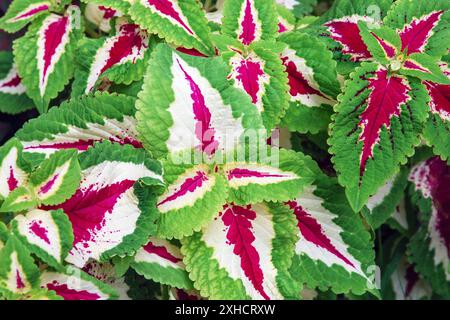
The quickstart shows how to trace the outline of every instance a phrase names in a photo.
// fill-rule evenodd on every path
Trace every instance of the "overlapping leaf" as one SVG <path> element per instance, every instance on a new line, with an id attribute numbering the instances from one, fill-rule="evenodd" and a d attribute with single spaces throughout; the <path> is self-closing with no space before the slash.
<path id="1" fill-rule="evenodd" d="M 93 91 L 100 80 L 104 77 L 116 83 L 120 83 L 129 84 L 134 81 L 141 79 L 144 72 L 146 63 L 150 55 L 149 40 L 149 35 L 134 24 L 123 24 L 117 26 L 117 34 L 109 38 L 91 39 L 84 39 L 78 43 L 79 49 L 78 68 L 75 74 L 75 80 L 73 86 L 72 96 L 87 94 Z"/>
<path id="2" fill-rule="evenodd" d="M 450 168 L 447 163 L 443 161 L 438 157 L 434 157 L 420 163 L 412 170 L 409 178 L 418 194 L 418 204 L 422 214 L 422 225 L 412 239 L 409 245 L 410 260 L 416 264 L 415 268 L 431 285 L 435 292 L 446 297 L 450 297 L 450 247 L 449 228 L 450 224 L 449 215 L 449 186 Z"/>
<path id="3" fill-rule="evenodd" d="M 297 220 L 297 231 L 300 236 L 295 248 L 296 255 L 291 268 L 292 276 L 301 284 L 305 283 L 307 287 L 325 290 L 330 287 L 335 293 L 346 293 L 350 290 L 358 295 L 366 291 L 376 292 L 375 282 L 369 276 L 369 267 L 373 265 L 374 258 L 370 235 L 365 229 L 361 220 L 354 214 L 345 198 L 344 190 L 339 186 L 335 180 L 321 175 L 312 186 L 307 188 L 294 199 L 286 203 Z"/>
<path id="4" fill-rule="evenodd" d="M 80 156 L 80 163 L 82 171 L 82 180 L 80 185 L 73 196 L 64 203 L 45 209 L 62 209 L 68 216 L 73 226 L 74 238 L 73 247 L 65 260 L 79 267 L 83 267 L 90 258 L 101 262 L 113 256 L 127 254 L 143 245 L 151 233 L 156 231 L 155 221 L 157 217 L 154 206 L 155 199 L 152 189 L 142 186 L 142 183 L 151 184 L 162 184 L 162 171 L 160 163 L 152 159 L 142 150 L 135 149 L 128 145 L 122 146 L 108 142 L 103 142 L 96 145 Z M 140 183 L 135 182 L 141 179 Z"/>
<path id="5" fill-rule="evenodd" d="M 74 53 L 81 28 L 80 21 L 80 11 L 78 7 L 74 6 L 70 6 L 64 16 L 58 15 L 53 13 L 45 15 L 37 19 L 30 27 L 26 35 L 16 40 L 14 44 L 14 55 L 18 70 L 26 89 L 28 96 L 32 98 L 38 109 L 41 113 L 46 111 L 51 100 L 57 97 L 67 84 L 73 75 L 73 67 Z"/>
<path id="6" fill-rule="evenodd" d="M 168 154 L 181 153 L 191 153 L 192 149 L 200 150 L 207 155 L 212 155 L 218 151 L 225 152 L 232 150 L 247 129 L 261 129 L 261 120 L 257 111 L 246 94 L 235 88 L 227 81 L 228 70 L 221 58 L 205 58 L 187 55 L 172 50 L 166 45 L 158 45 L 149 63 L 149 67 L 144 82 L 143 89 L 136 104 L 137 110 L 138 130 L 145 146 L 155 157 L 162 157 Z"/>
<path id="7" fill-rule="evenodd" d="M 14 0 L 8 8 L 8 10 L 4 16 L 0 20 L 0 29 L 13 33 L 21 29 L 29 23 L 38 17 L 46 13 L 48 13 L 52 5 L 50 0 Z"/>
<path id="8" fill-rule="evenodd" d="M 151 237 L 146 245 L 139 249 L 133 259 L 131 266 L 136 272 L 142 275 L 146 278 L 154 281 L 181 289 L 185 289 L 189 290 L 193 288 L 192 283 L 185 269 L 185 266 L 183 262 L 183 257 L 178 246 L 172 244 L 168 241 Z"/>
<path id="9" fill-rule="evenodd" d="M 340 184 L 346 188 L 347 197 L 353 210 L 359 211 L 367 201 L 370 195 L 374 195 L 381 186 L 399 170 L 399 165 L 406 162 L 406 157 L 412 155 L 414 148 L 419 142 L 419 135 L 423 123 L 427 116 L 426 104 L 427 100 L 427 92 L 421 83 L 415 79 L 393 74 L 389 75 L 388 70 L 378 65 L 365 63 L 352 74 L 335 109 L 336 113 L 333 117 L 334 122 L 331 126 L 330 151 L 334 155 L 333 160 L 339 179 Z"/>
<path id="10" fill-rule="evenodd" d="M 214 53 L 209 37 L 210 32 L 205 14 L 200 5 L 197 1 L 193 0 L 136 0 L 131 6 L 129 13 L 134 21 L 150 33 L 155 33 L 168 42 L 178 46 L 190 49 L 194 48 L 207 55 L 213 55 Z"/>
<path id="11" fill-rule="evenodd" d="M 287 44 L 287 46 L 281 54 L 281 58 L 285 67 L 289 82 L 290 106 L 285 116 L 282 121 L 282 125 L 293 131 L 317 133 L 320 130 L 326 129 L 329 123 L 332 110 L 330 106 L 334 106 L 336 97 L 339 92 L 340 85 L 337 79 L 336 64 L 332 59 L 332 54 L 323 44 L 313 37 L 306 34 L 298 33 L 291 33 L 279 36 L 279 40 Z"/>
<path id="12" fill-rule="evenodd" d="M 56 268 L 60 268 L 69 251 L 72 247 L 73 238 L 72 227 L 68 218 L 61 210 L 57 211 L 46 211 L 37 209 L 29 212 L 24 215 L 20 215 L 16 216 L 12 223 L 12 227 L 16 236 L 28 247 L 31 252 L 35 254 L 48 264 Z"/>
<path id="13" fill-rule="evenodd" d="M 239 206 L 231 204 L 225 204 L 218 216 L 199 232 L 182 240 L 182 252 L 185 256 L 184 260 L 195 288 L 199 290 L 202 296 L 212 299 L 268 299 L 296 298 L 300 292 L 299 288 L 291 278 L 288 272 L 297 239 L 295 228 L 295 220 L 293 216 L 288 214 L 288 210 L 280 205 L 260 203 L 261 204 Z"/>
<path id="14" fill-rule="evenodd" d="M 6 51 L 2 51 L 0 54 L 0 112 L 11 114 L 16 114 L 27 110 L 33 108 L 34 104 L 25 94 L 26 90 L 18 73 L 16 65 L 14 64 L 12 54 Z"/>

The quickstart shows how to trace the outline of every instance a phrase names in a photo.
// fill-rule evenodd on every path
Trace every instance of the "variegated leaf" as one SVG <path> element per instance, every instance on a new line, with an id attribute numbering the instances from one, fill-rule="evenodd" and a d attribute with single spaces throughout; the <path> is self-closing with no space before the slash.
<path id="1" fill-rule="evenodd" d="M 283 33 L 287 32 L 292 31 L 296 28 L 296 19 L 294 15 L 289 9 L 282 5 L 278 4 L 277 3 L 276 8 L 278 16 L 277 21 L 278 19 L 278 33 Z"/>
<path id="2" fill-rule="evenodd" d="M 47 211 L 36 209 L 30 211 L 24 215 L 18 215 L 12 222 L 12 226 L 14 233 L 28 248 L 31 252 L 35 254 L 45 262 L 55 268 L 59 268 L 63 264 L 64 260 L 72 246 L 73 236 L 72 227 L 68 218 L 61 210 L 55 211 Z"/>
<path id="3" fill-rule="evenodd" d="M 223 165 L 223 171 L 226 177 L 229 188 L 228 202 L 242 205 L 256 203 L 263 201 L 285 201 L 294 198 L 302 188 L 312 183 L 319 170 L 314 162 L 308 157 L 300 153 L 280 149 L 276 155 L 278 162 L 274 163 L 268 162 L 255 162 L 248 159 L 244 162 L 229 162 Z M 271 154 L 273 160 L 275 155 Z M 270 152 L 274 152 L 273 148 Z"/>
<path id="4" fill-rule="evenodd" d="M 450 137 L 450 85 L 446 85 L 435 83 L 431 81 L 425 81 L 424 83 L 430 97 L 429 105 L 430 109 L 430 114 L 423 133 L 426 140 L 433 146 L 435 154 L 439 155 L 442 159 L 446 160 L 450 158 L 450 146 L 448 142 Z M 450 69 L 447 63 L 441 63 L 441 67 L 450 81 Z"/>
<path id="5" fill-rule="evenodd" d="M 111 31 L 111 23 L 115 22 L 114 18 L 121 17 L 123 16 L 123 12 L 112 7 L 106 7 L 103 5 L 98 5 L 94 3 L 88 2 L 85 8 L 85 14 L 86 20 L 95 25 L 103 32 L 108 33 Z M 123 2 L 127 3 L 126 1 Z"/>
<path id="6" fill-rule="evenodd" d="M 163 238 L 180 238 L 191 235 L 195 231 L 197 231 L 211 220 L 217 213 L 225 201 L 227 196 L 227 192 L 226 181 L 222 175 L 215 173 L 214 167 L 203 164 L 197 165 L 177 164 L 167 161 L 164 164 L 164 179 L 168 186 L 166 191 L 157 198 L 157 208 L 160 214 L 158 230 L 158 235 Z"/>
<path id="7" fill-rule="evenodd" d="M 15 236 L 11 235 L 6 243 L 4 248 L 0 250 L 0 294 L 3 294 L 7 297 L 14 298 L 28 292 L 39 285 L 39 269 L 34 263 L 29 251 L 26 248 Z"/>
<path id="8" fill-rule="evenodd" d="M 70 6 L 63 17 L 53 13 L 38 18 L 30 27 L 26 35 L 16 40 L 14 44 L 14 53 L 15 59 L 19 73 L 26 88 L 28 96 L 32 98 L 38 109 L 41 113 L 46 112 L 50 102 L 53 99 L 64 89 L 73 75 L 73 68 L 74 52 L 80 32 L 80 11 L 78 7 L 74 6 Z"/>
<path id="9" fill-rule="evenodd" d="M 367 205 L 366 205 L 370 212 L 366 217 L 366 219 L 373 229 L 377 229 L 389 219 L 394 217 L 397 209 L 403 199 L 405 190 L 407 183 L 407 179 L 409 170 L 402 168 L 399 173 L 395 175 L 390 179 L 373 195 L 368 200 Z"/>
<path id="10" fill-rule="evenodd" d="M 133 1 L 129 0 L 83 0 L 81 1 L 87 4 L 92 4 L 121 11 L 122 13 L 126 13 L 130 7 Z"/>
<path id="11" fill-rule="evenodd" d="M 113 289 L 118 293 L 118 300 L 130 300 L 128 293 L 129 287 L 125 281 L 125 278 L 117 275 L 117 271 L 115 265 L 109 262 L 105 262 L 101 263 L 93 260 L 89 260 L 82 270 L 91 276 L 104 283 Z"/>
<path id="12" fill-rule="evenodd" d="M 146 63 L 150 55 L 149 44 L 149 35 L 134 24 L 123 24 L 117 26 L 117 34 L 109 38 L 91 39 L 84 39 L 79 42 L 79 57 L 78 61 L 79 67 L 75 73 L 72 96 L 76 97 L 80 95 L 87 94 L 95 90 L 96 86 L 101 79 L 105 77 L 116 83 L 120 83 L 129 84 L 134 81 L 141 79 L 144 72 Z"/>
<path id="13" fill-rule="evenodd" d="M 240 41 L 244 45 L 249 45 L 260 40 L 271 40 L 275 39 L 278 30 L 277 11 L 274 1 L 256 0 L 227 0 L 224 5 L 224 17 L 222 23 L 222 33 Z"/>
<path id="14" fill-rule="evenodd" d="M 11 192 L 20 187 L 25 185 L 28 181 L 30 169 L 27 164 L 23 159 L 22 154 L 23 149 L 21 143 L 16 139 L 12 139 L 0 148 L 0 199 L 4 199 L 8 197 Z"/>
<path id="15" fill-rule="evenodd" d="M 40 285 L 41 287 L 54 292 L 65 300 L 113 300 L 118 298 L 118 293 L 113 288 L 91 276 L 79 269 L 72 267 L 68 267 L 62 272 L 46 271 L 42 273 Z"/>
<path id="16" fill-rule="evenodd" d="M 233 149 L 247 129 L 261 129 L 261 120 L 256 108 L 252 104 L 249 97 L 239 89 L 233 88 L 227 80 L 228 71 L 220 57 L 212 58 L 203 58 L 179 53 L 162 44 L 157 47 L 150 61 L 143 87 L 136 105 L 137 109 L 138 130 L 145 146 L 153 154 L 158 157 L 176 153 L 191 153 L 192 148 L 198 150 L 209 156 L 219 151 L 226 152 Z"/>
<path id="17" fill-rule="evenodd" d="M 63 149 L 75 149 L 81 152 L 88 150 L 94 143 L 106 140 L 120 144 L 129 144 L 137 148 L 142 148 L 141 144 L 137 139 L 137 135 L 134 103 L 135 99 L 121 95 L 100 94 L 73 100 L 64 103 L 58 108 L 52 108 L 48 113 L 28 122 L 16 134 L 17 138 L 21 141 L 24 147 L 24 153 L 41 160 L 46 156 Z"/>
<path id="18" fill-rule="evenodd" d="M 0 112 L 11 114 L 16 114 L 25 111 L 34 107 L 33 102 L 25 95 L 26 89 L 22 82 L 22 80 L 18 74 L 17 68 L 13 61 L 13 57 L 11 53 L 3 50 L 0 54 Z"/>
<path id="19" fill-rule="evenodd" d="M 251 99 L 255 107 L 261 115 L 265 127 L 269 130 L 273 129 L 279 122 L 288 106 L 287 83 L 287 75 L 278 54 L 270 49 L 271 43 L 259 42 L 252 45 L 250 49 L 244 53 L 240 49 L 229 47 L 230 51 L 222 54 L 226 59 L 231 68 L 228 78 L 234 80 L 234 85 L 245 92 Z"/>
<path id="20" fill-rule="evenodd" d="M 423 216 L 422 219 L 423 222 L 420 228 L 411 240 L 409 245 L 410 259 L 416 265 L 416 269 L 431 285 L 435 292 L 446 297 L 450 297 L 450 231 L 449 206 L 450 166 L 438 157 L 433 157 L 416 165 L 412 170 L 409 179 L 413 184 L 419 196 L 419 208 Z"/>
<path id="21" fill-rule="evenodd" d="M 312 186 L 307 188 L 294 199 L 287 202 L 286 206 L 290 208 L 297 221 L 298 232 L 300 237 L 296 244 L 295 251 L 296 255 L 291 268 L 291 275 L 301 284 L 305 284 L 309 287 L 324 290 L 330 288 L 336 293 L 346 293 L 351 291 L 356 294 L 361 294 L 367 291 L 376 292 L 375 284 L 369 279 L 368 268 L 373 265 L 374 255 L 370 235 L 365 229 L 363 224 L 359 217 L 353 213 L 345 198 L 344 190 L 340 187 L 335 179 L 320 176 Z"/>
<path id="22" fill-rule="evenodd" d="M 199 232 L 182 240 L 182 252 L 185 256 L 184 260 L 191 278 L 202 296 L 212 299 L 273 299 L 294 298 L 298 297 L 300 289 L 289 275 L 288 271 L 294 251 L 294 247 L 297 240 L 294 216 L 288 214 L 288 210 L 280 205 L 260 203 L 260 204 L 240 206 L 229 204 L 224 205 L 219 215 Z"/>
<path id="23" fill-rule="evenodd" d="M 169 241 L 151 237 L 148 243 L 137 251 L 130 266 L 138 273 L 142 275 L 147 279 L 175 287 L 181 289 L 191 290 L 193 287 L 185 268 L 183 261 L 183 257 L 178 246 L 170 243 Z"/>
<path id="24" fill-rule="evenodd" d="M 29 23 L 44 13 L 48 13 L 52 5 L 50 0 L 14 0 L 10 5 L 7 12 L 0 20 L 0 29 L 13 33 L 16 32 L 24 27 Z"/>
<path id="25" fill-rule="evenodd" d="M 90 258 L 98 261 L 102 261 L 116 255 L 123 255 L 129 253 L 143 245 L 151 233 L 155 232 L 156 213 L 154 207 L 154 197 L 151 189 L 135 182 L 143 178 L 147 183 L 162 184 L 162 171 L 160 163 L 149 158 L 143 150 L 139 150 L 127 145 L 123 146 L 107 142 L 97 144 L 79 157 L 82 171 L 82 180 L 80 185 L 73 196 L 65 202 L 57 206 L 49 207 L 44 209 L 62 209 L 68 216 L 72 224 L 75 239 L 66 261 L 82 268 Z"/>
<path id="26" fill-rule="evenodd" d="M 62 203 L 73 195 L 77 189 L 81 179 L 80 166 L 78 162 L 76 150 L 61 150 L 52 155 L 41 164 L 39 168 L 30 175 L 30 186 L 34 193 L 34 195 L 39 203 L 45 205 L 54 205 Z"/>
<path id="27" fill-rule="evenodd" d="M 401 39 L 402 44 L 401 51 L 408 54 L 417 53 L 427 53 L 431 55 L 439 57 L 446 53 L 450 49 L 450 45 L 447 40 L 450 36 L 450 32 L 448 25 L 450 22 L 450 3 L 445 0 L 434 0 L 421 3 L 414 2 L 410 0 L 401 0 L 395 2 L 384 19 L 384 23 L 389 27 L 397 29 Z"/>
<path id="28" fill-rule="evenodd" d="M 393 74 L 389 75 L 388 70 L 379 65 L 365 63 L 352 74 L 335 109 L 337 113 L 333 118 L 334 122 L 331 126 L 330 152 L 334 154 L 333 159 L 340 183 L 346 188 L 346 193 L 352 208 L 357 212 L 364 206 L 370 196 L 376 193 L 399 169 L 400 164 L 406 163 L 406 157 L 413 155 L 414 148 L 419 142 L 419 135 L 423 123 L 427 116 L 426 104 L 427 94 L 422 84 L 415 79 Z"/>
<path id="29" fill-rule="evenodd" d="M 209 38 L 209 32 L 210 32 L 204 12 L 198 2 L 194 0 L 138 0 L 133 2 L 131 7 L 129 13 L 134 21 L 150 33 L 154 33 L 165 39 L 169 43 L 187 48 L 194 48 L 207 55 L 213 55 L 214 51 Z"/>
<path id="30" fill-rule="evenodd" d="M 279 36 L 279 40 L 287 44 L 281 56 L 288 78 L 290 100 L 291 102 L 286 114 L 281 123 L 282 126 L 294 131 L 316 133 L 327 128 L 330 121 L 330 116 L 332 111 L 331 107 L 336 103 L 336 97 L 340 90 L 340 85 L 337 79 L 336 64 L 332 59 L 332 54 L 326 47 L 315 38 L 306 34 L 298 33 L 287 33 L 289 34 Z"/>

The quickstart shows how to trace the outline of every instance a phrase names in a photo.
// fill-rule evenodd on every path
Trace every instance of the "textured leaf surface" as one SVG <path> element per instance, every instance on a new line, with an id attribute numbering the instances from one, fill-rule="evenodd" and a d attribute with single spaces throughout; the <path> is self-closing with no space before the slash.
<path id="1" fill-rule="evenodd" d="M 8 8 L 8 10 L 4 16 L 0 20 L 0 29 L 13 33 L 21 29 L 36 18 L 43 14 L 47 13 L 51 7 L 51 1 L 35 0 L 14 0 Z"/>
<path id="2" fill-rule="evenodd" d="M 209 39 L 209 29 L 204 12 L 201 8 L 199 3 L 194 0 L 140 0 L 134 1 L 129 11 L 129 13 L 134 21 L 150 33 L 155 33 L 168 42 L 188 49 L 194 48 L 206 54 L 214 54 L 213 48 Z"/>
<path id="3" fill-rule="evenodd" d="M 306 34 L 296 33 L 288 33 L 288 34 L 280 36 L 279 40 L 287 44 L 287 48 L 282 52 L 281 56 L 288 78 L 290 98 L 291 104 L 281 124 L 291 130 L 304 133 L 308 131 L 314 133 L 327 128 L 330 120 L 331 108 L 336 102 L 336 97 L 339 92 L 340 85 L 337 79 L 336 64 L 332 59 L 332 54 L 323 44 L 313 37 Z"/>
<path id="4" fill-rule="evenodd" d="M 78 63 L 80 66 L 75 75 L 72 96 L 76 96 L 93 92 L 99 80 L 105 77 L 114 82 L 128 84 L 141 78 L 145 69 L 145 64 L 150 56 L 149 43 L 149 37 L 147 33 L 134 24 L 122 24 L 117 27 L 117 34 L 109 38 L 93 39 L 84 39 L 79 42 L 79 54 Z"/>
<path id="5" fill-rule="evenodd" d="M 41 287 L 54 292 L 65 300 L 112 300 L 117 298 L 118 296 L 117 292 L 109 286 L 91 276 L 90 276 L 83 271 L 69 266 L 64 272 L 59 272 L 45 271 L 41 276 Z"/>
<path id="6" fill-rule="evenodd" d="M 151 280 L 178 288 L 188 290 L 193 288 L 192 283 L 185 269 L 185 266 L 183 262 L 183 257 L 178 247 L 166 240 L 162 240 L 157 238 L 151 237 L 148 243 L 137 251 L 135 256 L 131 265 L 134 270 L 148 279 Z"/>
<path id="7" fill-rule="evenodd" d="M 130 144 L 138 148 L 142 145 L 137 139 L 135 112 L 135 99 L 121 95 L 99 94 L 92 96 L 74 99 L 64 103 L 58 108 L 52 108 L 48 113 L 30 121 L 16 133 L 17 138 L 22 142 L 25 152 L 41 159 L 45 156 L 63 149 L 76 149 L 80 152 L 86 151 L 96 142 L 107 140 L 121 144 Z"/>
<path id="8" fill-rule="evenodd" d="M 18 73 L 17 68 L 13 61 L 13 57 L 11 53 L 3 50 L 0 54 L 0 112 L 11 114 L 16 114 L 27 110 L 33 108 L 34 104 L 25 94 L 26 90 Z"/>
<path id="9" fill-rule="evenodd" d="M 262 204 L 240 206 L 229 204 L 225 205 L 219 215 L 199 232 L 188 238 L 182 240 L 182 251 L 185 256 L 185 262 L 191 278 L 194 282 L 194 286 L 200 291 L 201 295 L 213 299 L 270 299 L 295 298 L 300 290 L 289 276 L 287 270 L 291 263 L 294 245 L 297 240 L 295 233 L 295 221 L 293 216 L 288 214 L 287 209 L 277 205 L 260 203 Z"/>
<path id="10" fill-rule="evenodd" d="M 300 236 L 295 249 L 296 256 L 291 267 L 291 272 L 294 278 L 301 284 L 305 283 L 309 287 L 323 290 L 330 288 L 336 293 L 346 293 L 350 290 L 356 294 L 360 294 L 374 289 L 375 284 L 371 282 L 366 273 L 369 266 L 373 264 L 374 256 L 370 236 L 364 227 L 359 217 L 353 213 L 345 198 L 344 190 L 338 185 L 336 180 L 321 176 L 312 186 L 308 187 L 293 200 L 286 203 L 297 220 L 298 231 Z"/>
<path id="11" fill-rule="evenodd" d="M 273 40 L 278 32 L 277 10 L 274 1 L 254 0 L 230 0 L 225 2 L 224 7 L 224 17 L 222 23 L 222 33 L 239 40 L 242 44 L 249 45 L 260 40 Z"/>
<path id="12" fill-rule="evenodd" d="M 160 163 L 149 158 L 144 151 L 125 146 L 104 142 L 95 146 L 80 156 L 80 163 L 82 171 L 82 180 L 80 186 L 72 197 L 62 204 L 46 209 L 62 209 L 68 216 L 73 226 L 74 238 L 74 244 L 66 260 L 79 267 L 83 267 L 90 258 L 101 261 L 116 255 L 122 255 L 136 250 L 145 243 L 150 233 L 155 232 L 154 224 L 156 217 L 154 206 L 154 198 L 151 189 L 142 187 L 140 183 L 134 184 L 140 179 L 149 179 L 157 183 L 162 183 Z"/>
<path id="13" fill-rule="evenodd" d="M 156 48 L 149 65 L 142 91 L 136 104 L 137 110 L 138 130 L 145 146 L 155 157 L 161 157 L 173 153 L 191 152 L 192 148 L 203 152 L 208 155 L 212 155 L 217 151 L 228 151 L 233 149 L 246 129 L 261 129 L 261 120 L 256 109 L 246 94 L 235 88 L 226 80 L 228 73 L 223 61 L 219 58 L 205 58 L 187 55 L 173 51 L 167 45 L 161 45 Z"/>
<path id="14" fill-rule="evenodd" d="M 331 145 L 330 152 L 334 154 L 333 161 L 339 176 L 339 182 L 346 187 L 346 194 L 353 209 L 358 212 L 372 195 L 394 174 L 398 171 L 399 165 L 406 162 L 406 157 L 412 155 L 414 146 L 419 143 L 419 133 L 427 115 L 426 110 L 426 104 L 427 98 L 425 89 L 418 81 L 395 75 L 388 76 L 387 70 L 374 64 L 364 64 L 352 74 L 351 79 L 346 82 L 346 86 L 338 104 L 335 109 L 337 113 L 334 117 L 334 122 L 331 126 L 332 133 L 329 141 Z"/>
<path id="15" fill-rule="evenodd" d="M 39 271 L 32 258 L 29 251 L 26 248 L 15 236 L 10 236 L 4 247 L 0 252 L 0 292 L 12 298 L 18 295 L 26 293 L 32 289 L 37 287 L 39 283 Z"/>
<path id="16" fill-rule="evenodd" d="M 53 13 L 44 16 L 36 20 L 30 27 L 26 35 L 15 41 L 14 46 L 14 53 L 15 59 L 19 73 L 26 88 L 28 96 L 32 98 L 38 109 L 41 113 L 46 111 L 51 100 L 55 98 L 62 91 L 73 75 L 73 69 L 74 51 L 79 34 L 79 29 L 80 13 L 79 8 L 75 6 L 71 6 L 63 17 Z"/>
<path id="17" fill-rule="evenodd" d="M 423 224 L 412 239 L 409 246 L 410 258 L 416 265 L 416 269 L 425 279 L 429 281 L 433 289 L 438 293 L 446 297 L 450 297 L 450 254 L 450 240 L 449 236 L 450 232 L 449 207 L 449 186 L 450 168 L 447 163 L 443 161 L 438 157 L 434 157 L 418 164 L 411 172 L 409 179 L 413 184 L 415 189 L 419 195 L 419 206 L 423 215 Z"/>
<path id="18" fill-rule="evenodd" d="M 31 211 L 24 215 L 20 215 L 16 216 L 12 223 L 12 227 L 16 236 L 28 247 L 30 251 L 42 259 L 42 260 L 55 268 L 59 268 L 63 264 L 64 260 L 72 246 L 73 238 L 72 227 L 68 218 L 61 210 L 57 211 L 45 211 L 36 209 Z"/>

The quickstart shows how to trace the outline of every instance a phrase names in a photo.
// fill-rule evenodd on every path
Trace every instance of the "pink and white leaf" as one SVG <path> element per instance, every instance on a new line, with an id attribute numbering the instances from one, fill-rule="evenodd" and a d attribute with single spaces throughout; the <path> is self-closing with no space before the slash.
<path id="1" fill-rule="evenodd" d="M 424 83 L 430 96 L 430 100 L 429 105 L 432 113 L 438 114 L 442 119 L 446 121 L 450 121 L 450 85 L 439 84 L 429 81 L 425 81 Z M 450 78 L 450 69 L 447 63 L 442 63 L 441 68 L 445 74 Z"/>
<path id="2" fill-rule="evenodd" d="M 0 93 L 2 93 L 14 95 L 20 95 L 25 93 L 26 89 L 24 85 L 22 84 L 22 80 L 18 74 L 16 66 L 13 64 L 10 70 L 7 74 L 6 77 L 0 80 Z"/>
<path id="3" fill-rule="evenodd" d="M 260 40 L 262 35 L 262 24 L 260 20 L 259 13 L 255 6 L 255 0 L 244 0 L 240 9 L 240 15 L 238 21 L 238 39 L 245 45 L 249 45 L 254 42 Z"/>
<path id="4" fill-rule="evenodd" d="M 133 260 L 138 263 L 153 263 L 158 265 L 164 268 L 168 267 L 176 269 L 180 269 L 184 270 L 185 266 L 183 262 L 183 257 L 180 251 L 180 249 L 166 240 L 156 239 L 158 238 L 151 237 L 148 242 L 145 246 L 138 250 Z"/>
<path id="5" fill-rule="evenodd" d="M 5 198 L 13 191 L 19 187 L 23 186 L 28 180 L 28 173 L 21 168 L 18 163 L 21 152 L 18 145 L 12 143 L 9 149 L 7 144 L 3 148 L 6 153 L 2 153 L 0 148 L 0 197 Z"/>

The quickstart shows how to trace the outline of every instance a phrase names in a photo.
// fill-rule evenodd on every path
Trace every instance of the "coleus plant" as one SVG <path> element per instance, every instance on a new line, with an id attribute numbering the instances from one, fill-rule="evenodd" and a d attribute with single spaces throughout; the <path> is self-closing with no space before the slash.
<path id="1" fill-rule="evenodd" d="M 26 29 L 14 42 L 13 51 L 0 53 L 0 112 L 15 114 L 34 108 L 41 114 L 28 122 L 0 148 L 0 299 L 46 299 L 91 300 L 140 298 L 175 299 L 300 299 L 309 297 L 413 299 L 450 296 L 447 188 L 450 72 L 448 67 L 450 10 L 447 1 L 336 0 L 323 16 L 306 16 L 313 12 L 317 1 L 231 0 L 204 3 L 196 0 L 106 0 L 60 1 L 14 0 L 0 21 L 0 28 L 11 33 Z"/>

